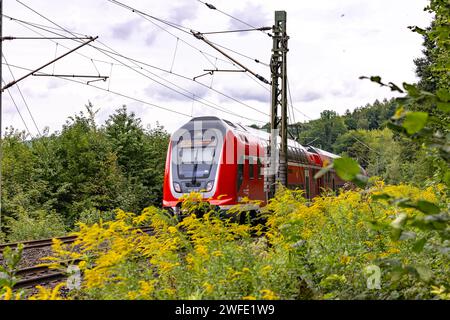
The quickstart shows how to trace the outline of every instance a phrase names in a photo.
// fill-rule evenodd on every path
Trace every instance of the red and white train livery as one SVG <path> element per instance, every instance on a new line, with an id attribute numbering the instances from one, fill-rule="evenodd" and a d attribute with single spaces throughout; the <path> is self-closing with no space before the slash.
<path id="1" fill-rule="evenodd" d="M 201 192 L 205 200 L 222 208 L 226 208 L 239 203 L 245 197 L 254 200 L 260 200 L 264 203 L 268 201 L 267 179 L 264 169 L 268 162 L 269 133 L 215 117 L 197 117 L 192 119 L 175 132 L 171 137 L 167 154 L 163 192 L 163 206 L 168 208 L 177 209 L 180 205 L 182 196 L 193 191 Z M 309 146 L 303 146 L 293 140 L 288 140 L 288 187 L 304 189 L 306 198 L 312 198 L 320 194 L 322 189 L 336 190 L 345 183 L 332 170 L 317 180 L 312 177 L 325 165 L 338 156 L 320 149 Z"/>

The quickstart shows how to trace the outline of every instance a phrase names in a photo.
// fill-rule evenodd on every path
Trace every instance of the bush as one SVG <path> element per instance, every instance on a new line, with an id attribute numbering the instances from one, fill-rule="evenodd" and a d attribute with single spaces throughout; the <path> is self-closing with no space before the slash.
<path id="1" fill-rule="evenodd" d="M 31 214 L 26 213 L 24 210 L 19 210 L 16 214 L 16 218 L 9 217 L 7 218 L 6 227 L 8 229 L 7 240 L 11 242 L 31 240 L 61 236 L 66 233 L 65 225 L 61 217 L 57 214 L 53 212 L 47 212 L 42 210 L 36 211 Z"/>
<path id="2" fill-rule="evenodd" d="M 81 223 L 87 225 L 92 225 L 101 221 L 105 221 L 103 222 L 114 220 L 115 212 L 113 211 L 103 211 L 103 212 L 97 209 L 93 208 L 89 209 L 87 209 L 81 212 L 80 216 L 76 223 L 76 224 L 80 224 Z"/>
<path id="3" fill-rule="evenodd" d="M 192 194 L 184 201 L 182 209 L 188 216 L 181 222 L 160 209 L 149 207 L 139 215 L 118 211 L 115 221 L 97 223 L 90 226 L 81 224 L 77 244 L 66 245 L 56 242 L 53 249 L 58 259 L 82 259 L 78 265 L 84 274 L 82 289 L 76 293 L 76 298 L 100 299 L 425 299 L 449 297 L 449 271 L 448 255 L 436 249 L 439 238 L 436 233 L 417 230 L 414 237 L 409 230 L 397 239 L 392 233 L 391 225 L 404 215 L 419 217 L 424 214 L 411 207 L 402 207 L 384 200 L 374 200 L 371 196 L 385 194 L 395 197 L 402 195 L 413 200 L 423 199 L 446 207 L 448 201 L 438 188 L 422 190 L 408 185 L 386 186 L 379 182 L 369 190 L 343 192 L 336 196 L 318 197 L 308 204 L 298 191 L 281 190 L 264 210 L 266 225 L 239 224 L 225 219 L 201 200 L 201 194 Z M 369 286 L 374 269 L 381 268 L 380 287 Z M 146 223 L 154 228 L 153 234 L 146 234 L 131 228 Z M 425 235 L 429 240 L 422 250 L 415 250 L 417 243 Z M 81 251 L 74 250 L 74 246 L 82 247 Z M 195 212 L 205 212 L 200 218 Z M 396 263 L 406 267 L 400 269 Z M 400 270 L 410 270 L 404 274 Z"/>

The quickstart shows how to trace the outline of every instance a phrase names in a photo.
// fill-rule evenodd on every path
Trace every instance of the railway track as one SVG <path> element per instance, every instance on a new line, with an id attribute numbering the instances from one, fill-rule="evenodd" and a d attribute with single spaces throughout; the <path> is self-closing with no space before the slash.
<path id="1" fill-rule="evenodd" d="M 0 244 L 0 255 L 7 246 L 13 249 L 16 248 L 21 244 L 24 246 L 24 250 L 36 248 L 43 248 L 51 246 L 53 242 L 53 239 L 58 239 L 64 244 L 73 243 L 77 237 L 69 235 L 70 236 L 66 236 L 56 237 L 44 239 L 25 241 L 10 243 Z M 132 228 L 131 230 L 139 229 L 147 233 L 151 231 L 150 227 L 139 227 L 137 228 Z"/>
<path id="2" fill-rule="evenodd" d="M 8 247 L 13 248 L 11 249 L 17 248 L 21 243 L 24 247 L 24 250 L 36 248 L 41 248 L 48 247 L 52 245 L 52 240 L 54 239 L 58 239 L 62 241 L 64 243 L 71 243 L 75 241 L 76 237 L 77 236 L 61 236 L 63 237 L 59 237 L 44 239 L 34 240 L 18 242 L 2 244 L 0 244 L 0 254 L 2 254 L 5 248 Z"/>
<path id="3" fill-rule="evenodd" d="M 13 289 L 26 289 L 33 288 L 37 285 L 48 285 L 55 284 L 67 278 L 67 274 L 60 270 L 50 269 L 46 266 L 40 265 L 34 265 L 34 266 L 18 269 L 15 274 L 18 279 Z M 24 244 L 24 251 L 28 249 L 35 249 L 51 247 L 53 238 L 45 239 L 3 244 L 0 245 L 0 252 L 1 254 L 6 247 L 16 248 L 20 244 Z M 65 236 L 56 238 L 67 244 L 72 243 L 76 240 L 76 236 Z M 146 233 L 151 233 L 152 228 L 148 227 L 142 227 L 138 228 L 133 228 L 132 230 L 138 229 Z M 75 263 L 78 261 L 74 261 L 71 263 Z"/>
<path id="4" fill-rule="evenodd" d="M 35 266 L 27 268 L 20 269 L 15 273 L 19 280 L 15 283 L 14 289 L 20 289 L 33 288 L 38 285 L 47 285 L 59 282 L 67 277 L 66 273 L 58 270 L 49 269 L 47 266 Z"/>

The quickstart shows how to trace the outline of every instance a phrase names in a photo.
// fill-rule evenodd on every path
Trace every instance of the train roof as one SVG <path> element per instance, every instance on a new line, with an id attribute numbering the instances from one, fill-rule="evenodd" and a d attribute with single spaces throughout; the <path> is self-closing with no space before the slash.
<path id="1" fill-rule="evenodd" d="M 220 121 L 232 131 L 237 133 L 251 135 L 265 141 L 268 145 L 270 138 L 270 133 L 260 129 L 256 129 L 252 127 L 247 126 L 214 116 L 203 116 L 199 117 L 194 117 L 189 121 Z M 306 152 L 319 154 L 322 158 L 328 158 L 332 159 L 339 158 L 340 156 L 318 148 L 311 146 L 303 146 L 298 142 L 292 139 L 288 139 L 288 147 L 296 148 L 301 149 Z"/>

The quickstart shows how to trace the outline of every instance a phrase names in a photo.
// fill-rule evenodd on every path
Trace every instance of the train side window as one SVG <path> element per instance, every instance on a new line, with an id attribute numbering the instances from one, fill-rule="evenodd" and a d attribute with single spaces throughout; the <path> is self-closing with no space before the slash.
<path id="1" fill-rule="evenodd" d="M 250 159 L 249 162 L 249 177 L 250 179 L 254 179 L 254 166 L 255 168 L 254 164 L 253 159 Z"/>
<path id="2" fill-rule="evenodd" d="M 259 157 L 258 159 L 257 157 L 257 177 L 258 179 L 262 179 L 263 178 L 262 169 L 262 164 Z"/>
<path id="3" fill-rule="evenodd" d="M 243 182 L 244 168 L 243 158 L 241 157 L 240 161 L 238 162 L 237 173 L 237 180 L 236 178 L 237 186 L 237 191 L 239 191 Z"/>
<path id="4" fill-rule="evenodd" d="M 310 196 L 310 186 L 309 173 L 309 169 L 305 169 L 305 186 L 306 196 L 309 200 Z"/>

